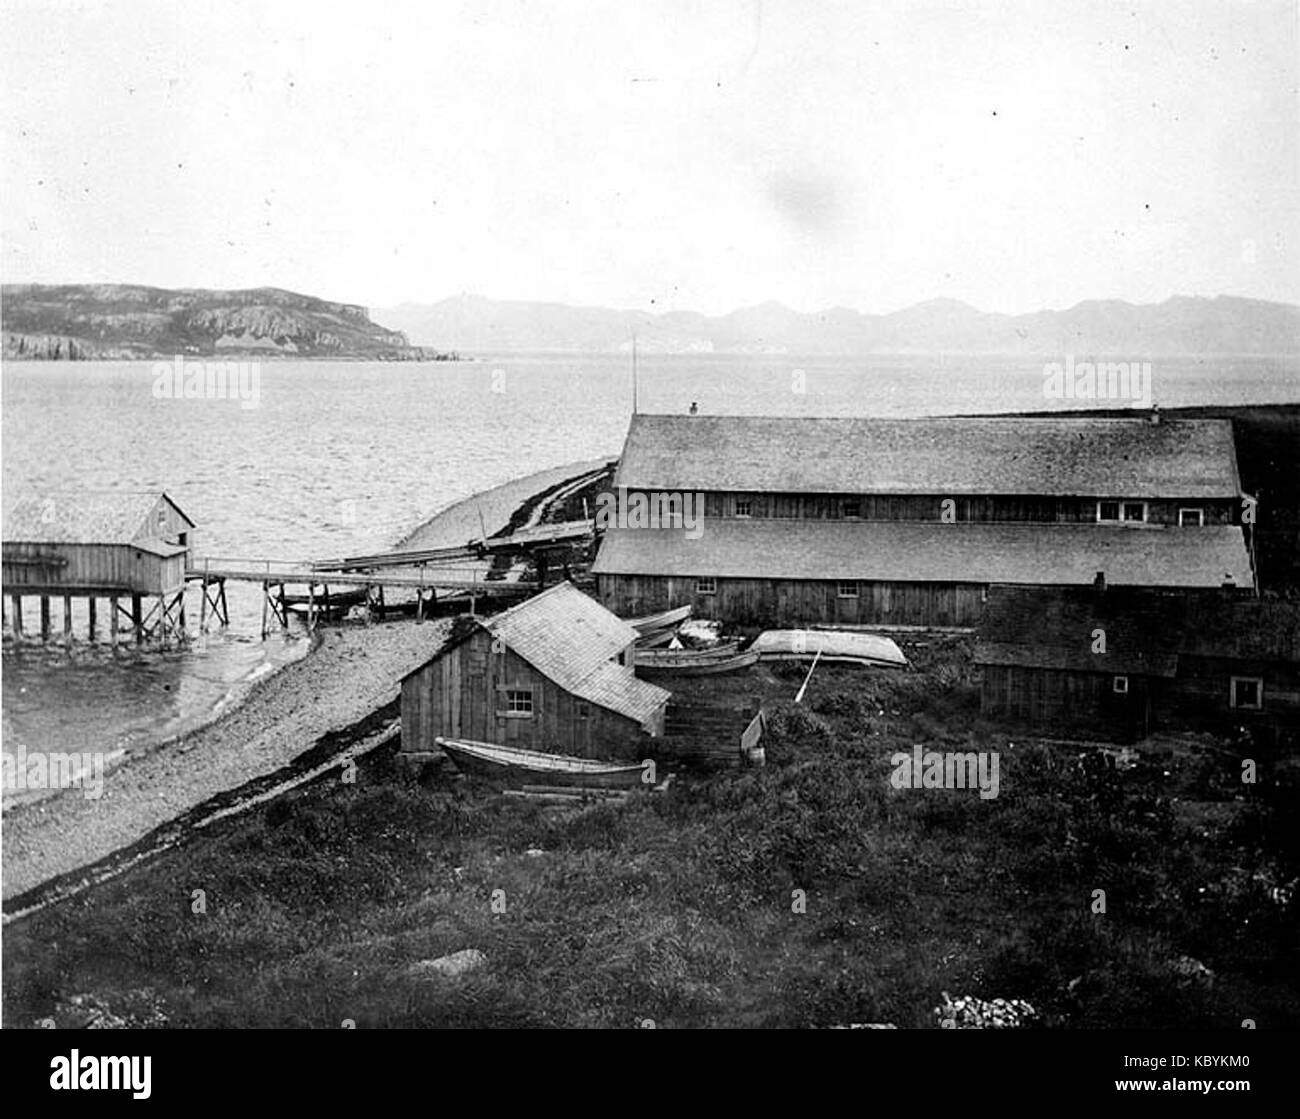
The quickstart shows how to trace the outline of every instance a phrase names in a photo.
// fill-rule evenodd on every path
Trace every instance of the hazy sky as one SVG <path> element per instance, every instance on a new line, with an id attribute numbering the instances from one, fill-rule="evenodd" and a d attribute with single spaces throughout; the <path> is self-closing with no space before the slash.
<path id="1" fill-rule="evenodd" d="M 887 3 L 652 2 L 372 3 L 1 2 L 3 145 L 0 162 L 3 280 L 234 287 L 274 285 L 374 307 L 459 294 L 717 313 L 773 298 L 805 312 L 837 305 L 881 313 L 941 295 L 1008 312 L 1067 306 L 1087 297 L 1158 301 L 1172 294 L 1233 294 L 1300 303 L 1300 126 L 1296 3 L 1217 0 Z"/>

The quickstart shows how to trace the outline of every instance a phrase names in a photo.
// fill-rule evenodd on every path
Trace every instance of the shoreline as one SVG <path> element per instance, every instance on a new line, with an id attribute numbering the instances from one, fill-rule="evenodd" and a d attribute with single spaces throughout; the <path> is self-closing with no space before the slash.
<path id="1" fill-rule="evenodd" d="M 161 742 L 105 770 L 102 796 L 92 801 L 75 788 L 4 808 L 0 837 L 3 853 L 3 899 L 8 900 L 107 860 L 208 801 L 285 770 L 328 735 L 349 729 L 397 699 L 402 676 L 435 654 L 450 629 L 450 618 L 421 623 L 401 619 L 361 625 L 343 625 L 319 630 L 305 654 L 257 680 L 236 704 L 195 728 Z M 512 480 L 449 505 L 412 529 L 395 545 L 398 550 L 460 544 L 480 534 L 479 509 L 492 534 L 528 512 L 547 491 L 607 463 L 602 459 L 554 467 Z"/>

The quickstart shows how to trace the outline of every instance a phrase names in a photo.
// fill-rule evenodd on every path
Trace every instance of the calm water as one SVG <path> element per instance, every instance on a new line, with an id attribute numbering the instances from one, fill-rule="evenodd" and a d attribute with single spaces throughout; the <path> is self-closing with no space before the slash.
<path id="1" fill-rule="evenodd" d="M 367 552 L 387 547 L 439 509 L 469 494 L 536 470 L 618 452 L 632 408 L 630 360 L 627 356 L 513 355 L 471 363 L 404 364 L 267 362 L 261 366 L 257 407 L 244 408 L 237 402 L 155 399 L 151 363 L 13 363 L 3 367 L 3 484 L 6 502 L 21 491 L 80 486 L 166 489 L 197 524 L 196 549 L 199 555 L 295 559 Z M 97 649 L 6 653 L 3 663 L 4 749 L 142 748 L 205 719 L 237 698 L 255 677 L 303 652 L 301 635 L 260 642 L 257 591 L 232 594 L 232 629 L 180 650 L 112 657 Z M 1078 407 L 1080 402 L 1044 400 L 1042 358 L 808 358 L 706 355 L 641 357 L 638 402 L 642 411 L 684 411 L 695 400 L 704 413 L 904 416 Z M 1300 401 L 1300 367 L 1282 359 L 1184 359 L 1151 362 L 1156 398 L 1163 406 Z M 198 592 L 192 590 L 187 610 L 197 620 Z"/>

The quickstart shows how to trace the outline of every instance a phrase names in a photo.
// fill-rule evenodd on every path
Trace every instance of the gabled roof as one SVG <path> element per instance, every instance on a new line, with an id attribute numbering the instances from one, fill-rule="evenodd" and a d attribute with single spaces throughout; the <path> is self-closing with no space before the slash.
<path id="1" fill-rule="evenodd" d="M 619 665 L 612 659 L 634 644 L 638 634 L 633 628 L 566 581 L 480 624 L 486 631 L 566 691 L 593 704 L 644 723 L 671 699 L 670 692 L 636 678 L 632 668 Z"/>
<path id="2" fill-rule="evenodd" d="M 1249 661 L 1287 661 L 1300 664 L 1300 605 L 1251 599 L 1216 599 L 1189 601 L 1181 597 L 1109 590 L 1100 595 L 1083 589 L 1049 593 L 1038 588 L 991 588 L 974 657 L 978 664 L 1173 677 L 1181 657 L 1196 657 Z M 1105 632 L 1105 654 L 1094 653 L 1096 630 Z"/>
<path id="3" fill-rule="evenodd" d="M 1187 527 L 962 523 L 722 520 L 702 520 L 702 534 L 692 541 L 681 530 L 608 529 L 592 570 L 598 575 L 706 576 L 736 578 L 1088 585 L 1100 570 L 1110 585 L 1169 587 L 1219 587 L 1229 580 L 1246 589 L 1254 583 L 1241 528 L 1232 526 Z"/>
<path id="4" fill-rule="evenodd" d="M 1154 425 L 1147 418 L 975 417 L 902 419 L 652 415 L 633 415 L 614 485 L 671 492 L 682 491 L 954 495 L 1061 496 L 1191 499 L 1237 498 L 1240 492 L 1231 421 L 1218 419 L 1166 420 Z"/>
<path id="5" fill-rule="evenodd" d="M 3 537 L 5 541 L 18 542 L 99 544 L 125 544 L 156 539 L 151 518 L 160 501 L 167 501 L 188 524 L 194 525 L 168 495 L 160 491 L 113 490 L 77 490 L 28 495 L 15 502 L 4 514 Z M 144 549 L 165 554 L 186 550 L 170 545 L 156 545 Z"/>

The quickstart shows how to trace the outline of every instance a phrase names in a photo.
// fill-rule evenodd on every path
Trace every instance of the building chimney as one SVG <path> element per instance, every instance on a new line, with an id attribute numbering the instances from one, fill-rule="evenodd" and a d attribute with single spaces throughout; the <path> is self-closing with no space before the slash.
<path id="1" fill-rule="evenodd" d="M 1094 579 L 1093 586 L 1095 592 L 1100 595 L 1106 591 L 1106 580 L 1104 571 L 1097 571 Z"/>
<path id="2" fill-rule="evenodd" d="M 1152 407 L 1150 418 L 1150 424 L 1157 426 L 1161 423 L 1160 406 L 1157 404 Z"/>

